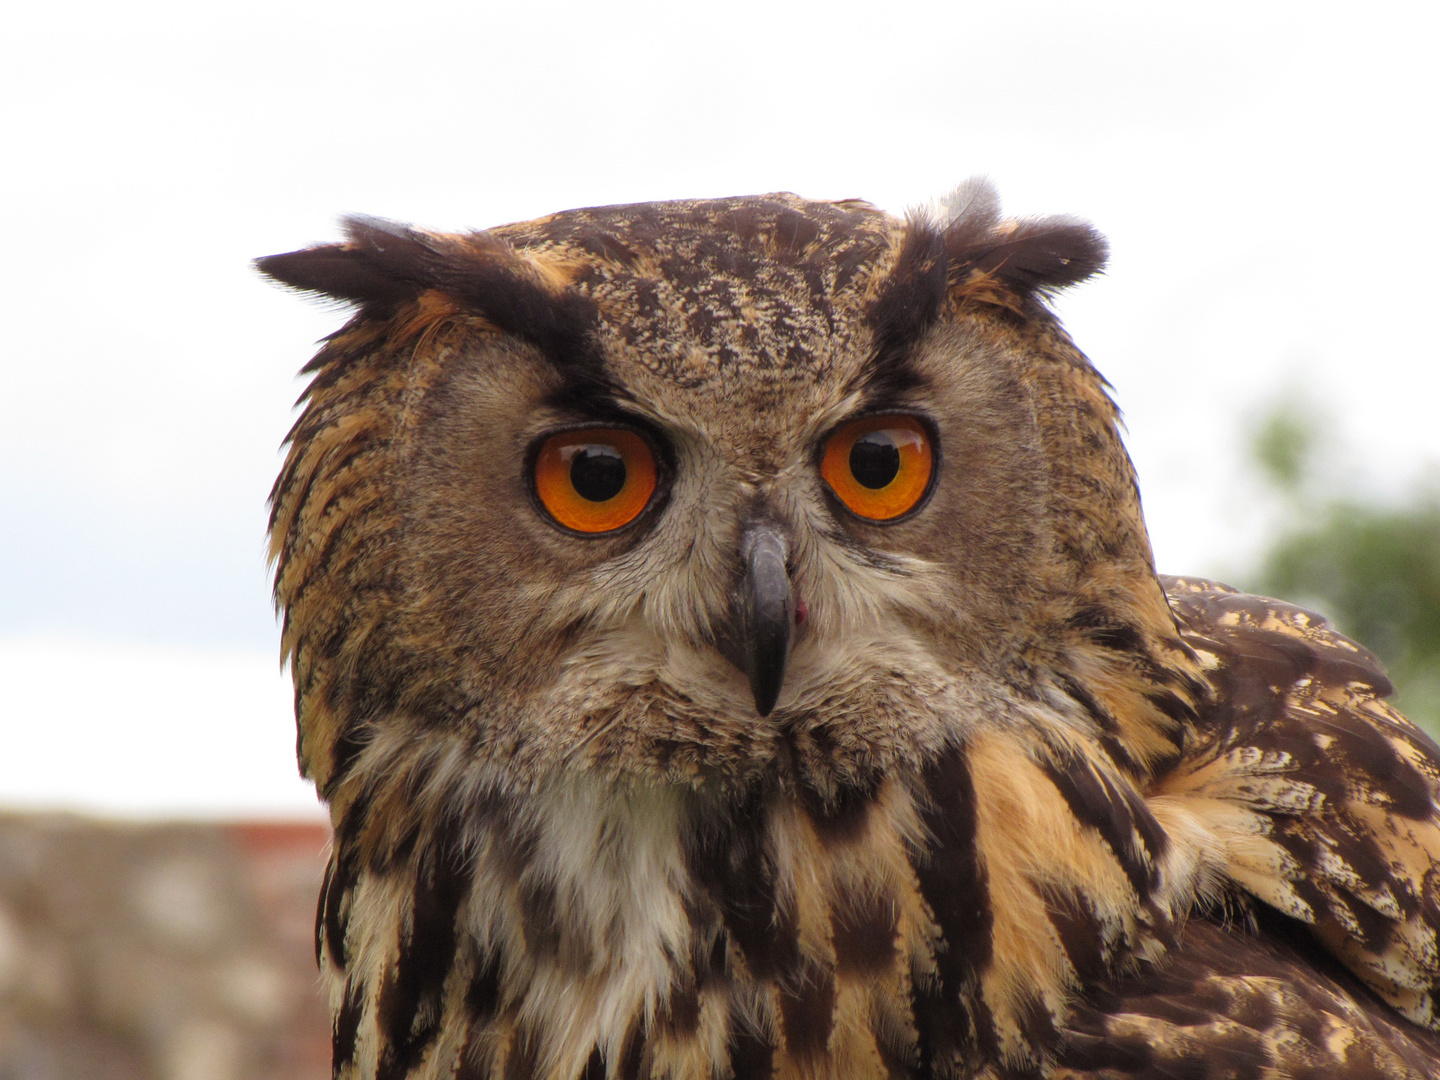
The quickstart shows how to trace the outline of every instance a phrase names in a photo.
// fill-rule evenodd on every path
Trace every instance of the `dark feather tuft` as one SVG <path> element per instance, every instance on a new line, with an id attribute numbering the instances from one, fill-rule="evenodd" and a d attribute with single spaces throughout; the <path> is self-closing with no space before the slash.
<path id="1" fill-rule="evenodd" d="M 399 223 L 363 216 L 350 216 L 343 221 L 348 243 L 324 245 L 255 260 L 258 269 L 272 278 L 299 289 L 363 305 L 379 316 L 429 290 L 438 290 L 501 330 L 534 344 L 564 368 L 600 369 L 590 334 L 595 317 L 591 300 L 545 280 L 537 267 L 502 240 L 483 232 L 451 237 L 426 234 Z"/>
<path id="2" fill-rule="evenodd" d="M 420 291 L 410 282 L 395 277 L 356 244 L 328 244 L 255 259 L 256 269 L 287 286 L 340 300 L 368 305 L 394 306 L 414 297 Z"/>
<path id="3" fill-rule="evenodd" d="M 946 201 L 951 217 L 945 231 L 945 246 L 950 259 L 953 280 L 963 281 L 971 270 L 994 277 L 1021 294 L 1055 292 L 1101 272 L 1108 257 L 1108 243 L 1090 224 L 1065 216 L 1002 222 L 995 194 L 986 182 L 971 180 Z"/>
<path id="4" fill-rule="evenodd" d="M 291 287 L 369 306 L 391 307 L 414 298 L 427 289 L 435 287 L 446 254 L 427 238 L 404 225 L 366 216 L 351 216 L 342 221 L 349 243 L 323 245 L 257 259 L 255 265 L 261 272 Z"/>

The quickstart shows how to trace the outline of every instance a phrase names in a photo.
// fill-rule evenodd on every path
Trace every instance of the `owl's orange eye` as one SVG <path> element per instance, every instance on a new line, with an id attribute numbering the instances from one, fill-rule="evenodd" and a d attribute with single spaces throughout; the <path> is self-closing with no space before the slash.
<path id="1" fill-rule="evenodd" d="M 624 428 L 586 428 L 557 433 L 547 438 L 540 447 L 533 466 L 534 488 L 539 501 L 558 524 L 581 533 L 603 533 L 618 529 L 634 520 L 648 505 L 658 483 L 655 453 L 642 437 Z"/>
<path id="2" fill-rule="evenodd" d="M 929 430 L 918 419 L 902 415 L 866 417 L 843 425 L 828 437 L 820 467 L 821 475 L 845 506 L 862 518 L 886 522 L 900 517 L 919 505 L 930 485 L 934 460 Z"/>

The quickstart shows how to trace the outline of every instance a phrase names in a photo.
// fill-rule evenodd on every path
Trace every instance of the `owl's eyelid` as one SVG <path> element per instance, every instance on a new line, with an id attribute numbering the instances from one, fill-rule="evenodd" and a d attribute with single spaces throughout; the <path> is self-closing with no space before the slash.
<path id="1" fill-rule="evenodd" d="M 881 381 L 860 388 L 858 405 L 848 419 L 857 419 L 875 415 L 900 414 L 924 417 L 929 415 L 922 399 L 928 398 L 926 382 L 898 386 Z"/>
<path id="2" fill-rule="evenodd" d="M 828 431 L 833 432 L 855 422 L 894 416 L 914 419 L 933 431 L 935 422 L 928 409 L 917 403 L 896 401 L 881 404 L 873 408 L 869 402 L 863 403 L 855 410 L 846 415 L 831 426 Z"/>
<path id="3" fill-rule="evenodd" d="M 642 414 L 605 399 L 588 399 L 580 403 L 562 399 L 543 401 L 541 412 L 549 418 L 544 430 L 550 433 L 586 427 L 622 427 L 639 429 L 648 433 L 654 433 L 655 424 Z"/>

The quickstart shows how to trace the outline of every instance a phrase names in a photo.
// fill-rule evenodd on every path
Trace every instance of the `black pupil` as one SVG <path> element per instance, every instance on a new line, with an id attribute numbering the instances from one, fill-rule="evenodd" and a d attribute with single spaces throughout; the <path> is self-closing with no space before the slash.
<path id="1" fill-rule="evenodd" d="M 901 463 L 899 450 L 892 436 L 884 431 L 874 431 L 863 436 L 854 443 L 849 456 L 849 464 L 854 479 L 865 488 L 876 490 L 887 487 L 898 475 Z"/>
<path id="2" fill-rule="evenodd" d="M 624 488 L 627 472 L 623 458 L 614 448 L 606 446 L 586 446 L 578 451 L 572 459 L 570 471 L 571 482 L 576 492 L 588 501 L 604 502 L 617 496 Z"/>

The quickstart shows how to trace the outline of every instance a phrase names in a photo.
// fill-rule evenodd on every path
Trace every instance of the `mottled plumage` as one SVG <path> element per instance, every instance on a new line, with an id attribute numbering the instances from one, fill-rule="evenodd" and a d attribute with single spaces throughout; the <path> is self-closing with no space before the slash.
<path id="1" fill-rule="evenodd" d="M 950 221 L 895 220 L 860 202 L 812 203 L 787 195 L 587 209 L 471 235 L 441 235 L 355 218 L 347 242 L 260 260 L 272 277 L 360 308 L 319 353 L 272 502 L 276 591 L 295 680 L 301 766 L 331 807 L 336 840 L 317 919 L 317 954 L 332 998 L 336 1077 L 593 1078 L 1424 1077 L 1440 1069 L 1437 748 L 1382 701 L 1389 687 L 1374 658 L 1304 612 L 1204 582 L 1156 578 L 1131 468 L 1104 383 L 1045 307 L 1045 296 L 1100 269 L 1105 243 L 1086 225 L 1062 219 L 1003 221 L 987 189 L 970 187 Z M 610 464 L 560 475 L 580 507 L 608 505 L 610 477 L 651 477 L 625 524 L 586 532 L 548 500 L 550 453 Z M 913 492 L 885 510 L 856 510 L 893 457 L 924 445 Z M 830 450 L 865 417 L 891 425 L 856 458 Z M 654 461 L 606 473 L 631 442 Z"/>

